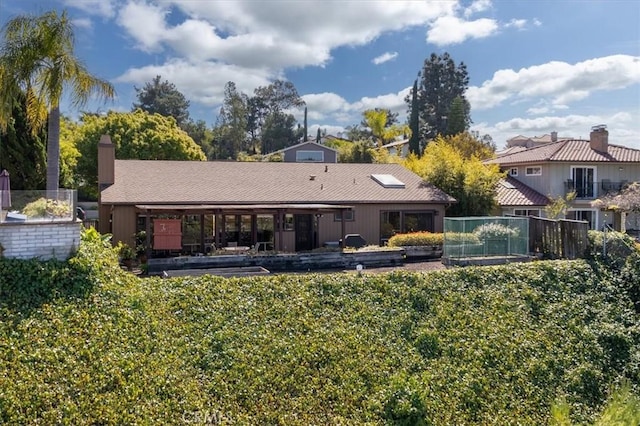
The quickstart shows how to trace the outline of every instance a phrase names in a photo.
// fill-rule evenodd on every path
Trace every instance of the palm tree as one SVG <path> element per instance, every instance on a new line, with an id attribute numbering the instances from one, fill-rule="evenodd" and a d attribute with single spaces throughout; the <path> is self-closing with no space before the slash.
<path id="1" fill-rule="evenodd" d="M 15 98 L 17 89 L 24 92 L 27 98 L 27 118 L 34 134 L 47 123 L 47 170 L 46 187 L 47 191 L 57 190 L 59 181 L 60 133 L 60 103 L 63 93 L 68 94 L 73 107 L 83 107 L 94 93 L 98 98 L 111 99 L 115 96 L 115 90 L 111 84 L 90 74 L 82 62 L 74 56 L 74 38 L 73 27 L 67 16 L 66 11 L 59 15 L 56 11 L 51 11 L 39 16 L 21 15 L 9 20 L 2 29 L 3 43 L 0 47 L 0 99 L 5 99 L 0 104 L 0 128 L 5 129 L 11 117 L 10 103 L 5 100 Z"/>

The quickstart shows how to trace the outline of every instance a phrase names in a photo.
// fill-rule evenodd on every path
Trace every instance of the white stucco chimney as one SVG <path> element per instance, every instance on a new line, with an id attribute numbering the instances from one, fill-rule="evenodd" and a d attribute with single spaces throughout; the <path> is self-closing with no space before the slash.
<path id="1" fill-rule="evenodd" d="M 605 153 L 609 152 L 608 151 L 608 133 L 606 125 L 598 125 L 591 128 L 590 139 L 590 148 L 597 151 Z"/>

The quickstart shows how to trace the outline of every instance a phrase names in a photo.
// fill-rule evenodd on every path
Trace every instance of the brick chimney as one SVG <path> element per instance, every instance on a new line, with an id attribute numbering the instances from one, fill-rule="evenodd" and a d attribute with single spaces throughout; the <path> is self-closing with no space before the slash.
<path id="1" fill-rule="evenodd" d="M 604 153 L 608 153 L 608 133 L 606 125 L 599 125 L 591 127 L 590 140 L 590 148 L 597 151 Z"/>
<path id="2" fill-rule="evenodd" d="M 98 188 L 100 192 L 107 187 L 114 183 L 115 173 L 114 169 L 115 161 L 115 145 L 112 143 L 109 135 L 102 135 L 98 145 Z"/>

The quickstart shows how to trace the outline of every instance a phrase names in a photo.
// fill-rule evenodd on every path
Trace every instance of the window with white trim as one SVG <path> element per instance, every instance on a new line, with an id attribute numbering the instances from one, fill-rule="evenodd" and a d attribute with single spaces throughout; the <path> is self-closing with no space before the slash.
<path id="1" fill-rule="evenodd" d="M 526 167 L 525 172 L 526 176 L 538 176 L 542 175 L 542 167 L 540 166 L 533 166 L 529 167 Z"/>
<path id="2" fill-rule="evenodd" d="M 518 176 L 518 168 L 516 167 L 512 167 L 514 168 L 510 168 L 509 173 L 510 176 Z"/>
<path id="3" fill-rule="evenodd" d="M 519 216 L 534 216 L 539 217 L 540 215 L 540 210 L 538 209 L 514 209 L 514 215 Z"/>
<path id="4" fill-rule="evenodd" d="M 296 162 L 324 162 L 324 152 L 320 150 L 311 151 L 307 150 L 296 151 Z"/>

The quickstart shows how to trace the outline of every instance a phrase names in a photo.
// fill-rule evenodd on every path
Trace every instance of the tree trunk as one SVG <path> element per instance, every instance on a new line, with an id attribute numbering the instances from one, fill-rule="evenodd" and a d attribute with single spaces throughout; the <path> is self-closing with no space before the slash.
<path id="1" fill-rule="evenodd" d="M 46 186 L 47 192 L 53 191 L 57 191 L 59 184 L 59 178 L 60 170 L 59 166 L 60 162 L 60 113 L 59 106 L 56 105 L 51 108 L 48 119 L 47 144 L 47 173 Z"/>

